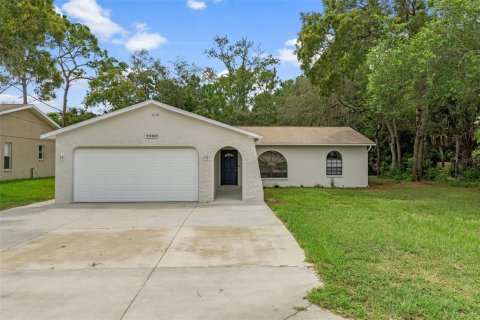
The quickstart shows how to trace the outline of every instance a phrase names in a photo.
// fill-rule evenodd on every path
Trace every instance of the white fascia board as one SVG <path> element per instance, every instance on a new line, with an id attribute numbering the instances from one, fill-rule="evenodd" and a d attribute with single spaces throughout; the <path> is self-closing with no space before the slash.
<path id="1" fill-rule="evenodd" d="M 51 124 L 56 128 L 61 128 L 59 125 L 46 115 L 39 109 L 34 105 L 29 104 L 29 105 L 24 106 L 19 108 L 16 108 L 0 112 L 0 115 L 4 115 L 24 110 L 31 109 L 38 115 Z"/>

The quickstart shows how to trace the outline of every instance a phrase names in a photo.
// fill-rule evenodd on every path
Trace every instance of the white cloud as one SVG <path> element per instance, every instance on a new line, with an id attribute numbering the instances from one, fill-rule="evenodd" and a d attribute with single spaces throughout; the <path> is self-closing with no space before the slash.
<path id="1" fill-rule="evenodd" d="M 76 19 L 82 23 L 86 24 L 91 30 L 95 34 L 100 38 L 104 40 L 109 40 L 118 35 L 125 36 L 127 33 L 122 27 L 110 19 L 110 10 L 104 9 L 94 0 L 70 0 L 62 6 L 63 11 L 65 11 L 67 15 Z"/>
<path id="2" fill-rule="evenodd" d="M 229 74 L 229 71 L 226 69 L 222 71 L 217 74 L 217 77 L 221 77 L 226 76 Z"/>
<path id="3" fill-rule="evenodd" d="M 205 1 L 191 0 L 187 0 L 187 6 L 193 10 L 203 10 L 207 8 Z"/>
<path id="4" fill-rule="evenodd" d="M 23 103 L 23 99 L 22 96 L 15 95 L 11 94 L 0 94 L 0 103 L 15 104 L 19 104 Z"/>
<path id="5" fill-rule="evenodd" d="M 296 46 L 297 44 L 297 39 L 295 38 L 293 39 L 287 40 L 284 45 L 290 47 L 292 46 Z"/>
<path id="6" fill-rule="evenodd" d="M 144 23 L 140 23 L 136 22 L 138 23 L 134 23 L 136 30 L 135 34 L 126 41 L 125 47 L 128 51 L 132 52 L 144 49 L 149 50 L 156 48 L 163 44 L 167 43 L 167 39 L 159 34 L 157 33 L 151 33 L 147 32 L 147 25 Z"/>
<path id="7" fill-rule="evenodd" d="M 278 55 L 277 57 L 280 61 L 282 63 L 287 64 L 291 64 L 298 67 L 300 64 L 295 53 L 293 49 L 287 48 L 282 48 L 278 50 L 277 51 Z"/>
<path id="8" fill-rule="evenodd" d="M 76 90 L 80 91 L 88 89 L 89 80 L 87 79 L 79 79 L 72 83 L 71 90 Z"/>
<path id="9" fill-rule="evenodd" d="M 54 9 L 57 14 L 63 15 L 63 13 L 59 7 L 55 5 L 54 4 Z"/>
<path id="10" fill-rule="evenodd" d="M 142 31 L 146 31 L 147 29 L 147 24 L 145 23 L 136 22 L 133 24 L 136 29 Z"/>

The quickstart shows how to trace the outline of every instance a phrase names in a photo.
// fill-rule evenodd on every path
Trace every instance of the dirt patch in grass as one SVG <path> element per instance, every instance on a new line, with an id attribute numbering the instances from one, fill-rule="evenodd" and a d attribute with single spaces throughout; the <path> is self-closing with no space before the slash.
<path id="1" fill-rule="evenodd" d="M 279 199 L 267 198 L 265 198 L 265 202 L 269 205 L 280 205 L 284 203 L 285 202 Z"/>

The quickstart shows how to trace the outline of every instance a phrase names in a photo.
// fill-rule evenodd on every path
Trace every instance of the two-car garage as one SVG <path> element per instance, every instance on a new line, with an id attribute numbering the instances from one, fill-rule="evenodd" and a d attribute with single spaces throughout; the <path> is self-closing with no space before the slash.
<path id="1" fill-rule="evenodd" d="M 74 152 L 74 202 L 127 202 L 150 201 L 198 201 L 198 152 L 192 148 L 80 148 Z"/>

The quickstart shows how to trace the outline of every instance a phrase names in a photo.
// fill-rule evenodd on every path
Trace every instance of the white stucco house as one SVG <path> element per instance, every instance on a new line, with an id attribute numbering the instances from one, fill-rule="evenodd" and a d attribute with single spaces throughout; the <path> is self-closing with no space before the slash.
<path id="1" fill-rule="evenodd" d="M 235 127 L 158 102 L 149 100 L 138 104 L 42 135 L 42 139 L 55 140 L 56 152 L 56 203 L 88 202 L 198 201 L 210 202 L 226 195 L 245 201 L 263 201 L 263 187 L 282 186 L 368 187 L 368 150 L 375 143 L 349 127 Z"/>

